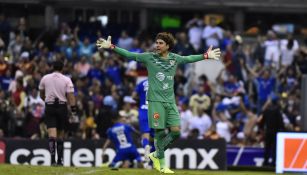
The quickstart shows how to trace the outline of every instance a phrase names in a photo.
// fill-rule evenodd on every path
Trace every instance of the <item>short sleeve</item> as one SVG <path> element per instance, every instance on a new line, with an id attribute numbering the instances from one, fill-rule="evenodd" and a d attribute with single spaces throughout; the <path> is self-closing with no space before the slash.
<path id="1" fill-rule="evenodd" d="M 66 88 L 66 92 L 69 93 L 73 93 L 74 91 L 74 87 L 72 82 L 70 78 L 68 78 L 67 81 Z"/>
<path id="2" fill-rule="evenodd" d="M 43 77 L 40 82 L 39 86 L 39 90 L 44 90 L 45 88 L 45 77 Z"/>

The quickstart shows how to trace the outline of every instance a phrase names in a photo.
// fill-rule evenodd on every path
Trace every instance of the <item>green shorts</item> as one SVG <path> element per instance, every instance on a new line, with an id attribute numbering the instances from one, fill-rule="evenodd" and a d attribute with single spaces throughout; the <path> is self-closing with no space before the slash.
<path id="1" fill-rule="evenodd" d="M 152 101 L 148 101 L 148 115 L 150 128 L 157 129 L 162 129 L 175 126 L 180 126 L 180 118 L 179 113 L 177 107 L 175 103 L 160 102 Z"/>

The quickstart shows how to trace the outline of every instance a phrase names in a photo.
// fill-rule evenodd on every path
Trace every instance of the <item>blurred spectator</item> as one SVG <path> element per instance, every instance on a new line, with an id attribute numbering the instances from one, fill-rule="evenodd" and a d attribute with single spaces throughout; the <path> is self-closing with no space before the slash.
<path id="1" fill-rule="evenodd" d="M 187 82 L 187 78 L 184 75 L 183 71 L 181 69 L 177 69 L 176 72 L 175 76 L 174 77 L 175 82 L 174 83 L 174 89 L 175 93 L 179 93 L 177 92 L 181 90 L 180 89 L 184 91 L 186 90 L 184 89 Z M 184 93 L 185 95 L 185 92 Z"/>
<path id="2" fill-rule="evenodd" d="M 283 120 L 279 104 L 279 100 L 277 96 L 272 96 L 272 99 L 269 99 L 264 107 L 264 110 L 261 118 L 259 118 L 259 122 L 261 122 L 263 126 L 264 124 L 265 138 L 265 144 L 264 161 L 264 165 L 270 165 L 275 166 L 276 154 L 276 142 L 277 132 L 279 132 L 284 131 L 284 127 Z M 272 162 L 268 162 L 270 157 L 272 158 Z"/>
<path id="3" fill-rule="evenodd" d="M 118 104 L 113 95 L 107 95 L 109 96 L 105 96 L 103 100 L 103 104 L 106 106 L 110 106 L 112 110 L 116 111 L 118 108 Z"/>
<path id="4" fill-rule="evenodd" d="M 25 109 L 23 108 L 26 106 L 24 106 L 26 98 L 25 99 L 26 95 L 26 94 L 23 87 L 23 83 L 21 78 L 20 78 L 16 80 L 16 90 L 13 92 L 12 92 L 11 96 L 13 105 L 17 108 L 18 112 L 20 112 Z"/>
<path id="5" fill-rule="evenodd" d="M 121 33 L 121 35 L 119 39 L 118 40 L 118 44 L 117 42 L 118 47 L 128 50 L 132 49 L 133 44 L 133 40 L 124 29 Z"/>
<path id="6" fill-rule="evenodd" d="M 202 23 L 201 18 L 200 20 L 198 16 L 195 16 L 195 17 L 187 22 L 186 27 L 187 29 L 188 27 L 188 35 L 190 44 L 192 45 L 194 50 L 197 52 L 201 51 L 202 43 L 201 44 L 202 28 Z"/>
<path id="7" fill-rule="evenodd" d="M 203 75 L 200 75 L 199 79 L 199 83 L 202 87 L 203 85 L 204 91 L 204 93 L 209 96 L 213 95 L 213 93 L 215 93 L 213 86 L 214 85 L 210 82 L 205 74 L 201 74 Z"/>
<path id="8" fill-rule="evenodd" d="M 126 67 L 125 75 L 131 77 L 136 77 L 137 75 L 137 65 L 138 63 L 136 61 L 132 60 L 128 60 L 128 62 L 125 67 Z M 128 51 L 137 53 L 141 53 L 144 51 L 140 48 L 140 44 L 138 39 L 136 38 L 133 39 L 132 48 Z"/>
<path id="9" fill-rule="evenodd" d="M 75 40 L 73 39 L 71 40 L 66 41 L 68 42 L 68 44 L 66 48 L 64 48 L 64 53 L 66 57 L 69 61 L 76 61 L 79 56 L 80 56 L 78 50 L 78 46 Z"/>
<path id="10" fill-rule="evenodd" d="M 205 134 L 209 129 L 211 127 L 212 123 L 210 116 L 207 116 L 209 115 L 205 113 L 202 107 L 198 107 L 197 110 L 197 114 L 190 118 L 189 119 L 188 124 L 189 122 L 189 132 L 192 132 L 194 128 L 195 129 L 198 129 L 199 133 L 197 134 L 199 134 L 197 138 L 199 139 L 203 139 Z"/>
<path id="11" fill-rule="evenodd" d="M 119 111 L 119 115 L 122 117 L 124 117 L 126 122 L 131 125 L 136 126 L 138 125 L 138 111 L 133 108 L 133 106 L 136 102 L 133 100 L 131 96 L 125 96 L 123 100 L 124 102 L 123 108 Z"/>
<path id="12" fill-rule="evenodd" d="M 20 17 L 22 18 L 19 18 L 18 24 L 16 30 L 16 34 L 19 34 L 22 38 L 23 36 L 23 38 L 28 36 L 28 29 L 27 22 L 25 17 Z"/>
<path id="13" fill-rule="evenodd" d="M 297 69 L 298 67 L 298 71 L 299 70 L 301 74 L 307 74 L 307 48 L 303 49 L 300 50 L 298 55 L 296 59 L 295 59 L 293 64 L 294 64 Z"/>
<path id="14" fill-rule="evenodd" d="M 265 66 L 269 66 L 278 67 L 279 65 L 280 55 L 280 51 L 279 46 L 280 44 L 278 39 L 276 35 L 273 31 L 268 31 L 267 36 L 266 42 L 265 40 L 264 43 L 263 42 L 265 48 L 264 63 Z"/>
<path id="15" fill-rule="evenodd" d="M 121 71 L 122 73 L 121 61 L 117 59 L 111 58 L 113 59 L 108 59 L 108 62 L 107 63 L 105 72 L 107 76 L 111 79 L 113 83 L 117 86 L 121 85 L 122 81 L 122 76 Z"/>
<path id="16" fill-rule="evenodd" d="M 187 55 L 191 55 L 195 54 L 195 52 L 192 45 L 188 42 L 188 40 L 187 36 L 185 32 L 180 32 L 179 34 L 178 32 L 176 39 L 177 37 L 177 43 L 175 45 L 173 49 L 174 52 L 179 54 L 180 55 L 186 56 Z"/>
<path id="17" fill-rule="evenodd" d="M 10 112 L 9 101 L 4 99 L 8 99 L 7 98 L 5 94 L 5 91 L 4 91 L 0 89 L 0 128 L 3 132 L 5 136 L 11 135 L 14 133 L 9 133 L 9 126 L 10 116 Z"/>
<path id="18" fill-rule="evenodd" d="M 254 48 L 252 53 L 252 57 L 253 57 L 255 61 L 263 65 L 264 65 L 264 61 L 265 49 L 265 45 L 264 47 L 263 43 L 265 39 L 264 36 L 258 35 L 256 40 L 254 44 Z"/>
<path id="19" fill-rule="evenodd" d="M 250 67 L 245 66 L 245 68 L 250 74 L 254 79 L 255 77 L 254 82 L 255 82 L 258 96 L 257 99 L 257 108 L 258 114 L 259 114 L 263 106 L 267 100 L 269 96 L 275 92 L 276 84 L 276 78 L 275 77 L 271 75 L 271 73 L 269 69 L 263 69 L 261 72 L 257 73 L 249 68 Z"/>
<path id="20" fill-rule="evenodd" d="M 234 127 L 232 123 L 227 119 L 223 113 L 224 112 L 217 111 L 217 115 L 216 130 L 217 133 L 220 137 L 225 139 L 228 144 L 231 140 L 231 129 Z"/>
<path id="21" fill-rule="evenodd" d="M 39 137 L 40 133 L 40 129 L 39 126 L 44 113 L 44 109 L 45 105 L 44 101 L 41 99 L 36 88 L 32 88 L 30 93 L 25 102 L 25 107 L 27 107 L 26 112 L 27 110 L 27 114 L 25 124 L 25 128 L 26 133 L 25 136 L 32 138 L 30 139 L 35 139 Z"/>
<path id="22" fill-rule="evenodd" d="M 208 110 L 210 106 L 211 101 L 208 95 L 204 94 L 204 87 L 201 85 L 199 85 L 197 94 L 192 95 L 190 98 L 190 100 L 189 105 L 191 109 L 194 116 L 196 116 L 200 113 L 198 111 L 199 109 L 199 108 L 203 110 Z"/>
<path id="23" fill-rule="evenodd" d="M 1 76 L 5 75 L 7 70 L 9 69 L 9 65 L 8 64 L 4 59 L 3 55 L 0 55 L 0 76 Z"/>
<path id="24" fill-rule="evenodd" d="M 213 113 L 212 113 L 215 123 L 216 127 L 216 131 L 218 135 L 222 138 L 224 138 L 227 143 L 230 143 L 232 137 L 231 130 L 234 126 L 227 118 L 224 113 L 225 112 L 225 108 L 222 106 L 220 105 L 215 108 L 217 109 L 213 109 Z"/>
<path id="25" fill-rule="evenodd" d="M 189 121 L 193 116 L 193 115 L 190 109 L 189 108 L 188 100 L 185 100 L 181 105 L 181 109 L 180 113 L 181 121 L 180 119 L 181 125 L 180 130 L 181 128 L 181 135 L 180 133 L 181 138 L 187 138 L 189 134 Z"/>
<path id="26" fill-rule="evenodd" d="M 79 28 L 80 27 L 76 27 L 74 31 L 74 36 L 78 44 L 78 55 L 82 56 L 86 56 L 87 58 L 91 57 L 92 54 L 93 56 L 94 51 L 96 48 L 95 44 L 94 43 L 90 43 L 90 39 L 88 37 L 84 37 L 83 41 L 80 41 L 78 36 Z"/>
<path id="27" fill-rule="evenodd" d="M 239 93 L 245 93 L 245 91 L 243 81 L 239 81 L 237 77 L 236 76 L 232 74 L 227 74 L 228 78 L 229 79 L 225 80 L 222 78 L 222 74 L 224 70 L 225 69 L 222 69 L 217 78 L 218 83 L 219 83 L 222 88 L 223 89 L 222 94 L 228 97 L 232 97 L 237 95 Z"/>
<path id="28" fill-rule="evenodd" d="M 5 15 L 1 13 L 0 16 L 0 35 L 3 40 L 6 46 L 7 45 L 8 45 L 10 38 L 9 39 L 9 34 L 11 30 L 11 26 Z"/>
<path id="29" fill-rule="evenodd" d="M 87 76 L 88 73 L 91 67 L 91 65 L 87 62 L 87 58 L 84 56 L 82 56 L 80 60 L 81 61 L 79 61 L 74 65 L 74 69 L 78 75 L 79 77 L 83 77 Z"/>
<path id="30" fill-rule="evenodd" d="M 220 28 L 217 24 L 216 18 L 212 17 L 210 19 L 210 23 L 203 29 L 202 38 L 203 38 L 205 42 L 204 43 L 205 48 L 209 48 L 211 45 L 215 48 L 220 46 L 220 42 L 223 38 L 223 32 L 222 28 Z"/>
<path id="31" fill-rule="evenodd" d="M 103 84 L 104 84 L 105 79 L 105 75 L 103 71 L 101 69 L 101 63 L 103 62 L 99 61 L 95 61 L 93 64 L 93 65 L 89 70 L 87 76 L 90 79 L 88 80 L 93 80 L 94 78 L 100 81 L 102 85 Z M 90 85 L 92 82 L 93 81 L 90 81 Z"/>
<path id="32" fill-rule="evenodd" d="M 230 30 L 226 30 L 225 32 L 224 30 L 224 36 L 221 42 L 220 48 L 222 51 L 226 51 L 227 47 L 232 45 L 233 39 L 233 35 L 231 31 Z"/>
<path id="33" fill-rule="evenodd" d="M 243 80 L 243 75 L 242 71 L 244 66 L 245 63 L 246 65 L 246 57 L 243 51 L 243 40 L 241 36 L 237 35 L 236 34 L 235 39 L 232 45 L 232 61 L 231 63 L 233 67 L 234 68 L 232 73 L 240 80 Z"/>
<path id="34" fill-rule="evenodd" d="M 236 121 L 241 123 L 242 126 L 239 126 L 238 132 L 237 135 L 237 139 L 242 139 L 243 141 L 244 142 L 240 144 L 247 145 L 252 145 L 253 143 L 258 141 L 255 132 L 253 132 L 257 123 L 257 115 L 253 112 L 252 107 L 249 103 L 244 100 L 244 98 L 243 94 L 241 94 L 240 103 L 240 107 L 242 112 L 239 112 L 236 116 Z"/>
<path id="35" fill-rule="evenodd" d="M 9 69 L 7 69 L 3 75 L 0 75 L 0 86 L 1 84 L 0 88 L 5 91 L 8 91 L 9 87 L 9 86 L 13 80 L 12 76 L 11 75 L 11 70 Z"/>
<path id="36" fill-rule="evenodd" d="M 292 63 L 293 62 L 296 51 L 299 49 L 299 45 L 297 41 L 294 39 L 292 35 L 288 35 L 288 38 L 280 41 L 281 59 L 281 65 L 284 66 L 290 66 Z"/>
<path id="37" fill-rule="evenodd" d="M 13 56 L 14 59 L 15 57 L 14 61 L 18 60 L 17 59 L 21 53 L 23 45 L 23 37 L 22 37 L 18 34 L 16 35 L 12 33 L 11 32 L 10 38 L 11 36 L 10 43 L 8 45 L 8 53 Z"/>

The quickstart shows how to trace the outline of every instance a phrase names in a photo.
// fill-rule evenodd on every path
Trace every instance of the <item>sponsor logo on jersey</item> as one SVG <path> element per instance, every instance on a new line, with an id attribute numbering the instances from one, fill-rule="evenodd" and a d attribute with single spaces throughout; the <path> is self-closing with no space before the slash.
<path id="1" fill-rule="evenodd" d="M 160 117 L 159 113 L 154 113 L 153 116 L 153 118 L 157 120 L 157 119 L 161 118 Z"/>
<path id="2" fill-rule="evenodd" d="M 173 76 L 167 76 L 168 81 L 169 80 L 173 80 Z"/>
<path id="3" fill-rule="evenodd" d="M 161 72 L 159 72 L 156 74 L 156 78 L 160 81 L 163 81 L 165 79 L 165 75 Z"/>
<path id="4" fill-rule="evenodd" d="M 164 90 L 169 88 L 169 84 L 167 83 L 163 83 L 163 88 Z"/>
<path id="5" fill-rule="evenodd" d="M 173 65 L 171 66 L 175 65 L 175 60 L 171 60 L 169 61 L 170 65 Z"/>

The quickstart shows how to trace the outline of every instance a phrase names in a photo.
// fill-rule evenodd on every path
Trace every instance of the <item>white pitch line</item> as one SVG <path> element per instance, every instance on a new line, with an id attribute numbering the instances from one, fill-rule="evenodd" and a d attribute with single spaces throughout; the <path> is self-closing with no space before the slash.
<path id="1" fill-rule="evenodd" d="M 91 174 L 97 172 L 104 171 L 102 170 L 92 170 L 88 171 L 80 173 L 81 174 Z"/>
<path id="2" fill-rule="evenodd" d="M 87 174 L 91 174 L 102 171 L 104 170 L 90 170 L 88 171 L 77 173 L 66 173 L 63 175 L 74 175 Z"/>

